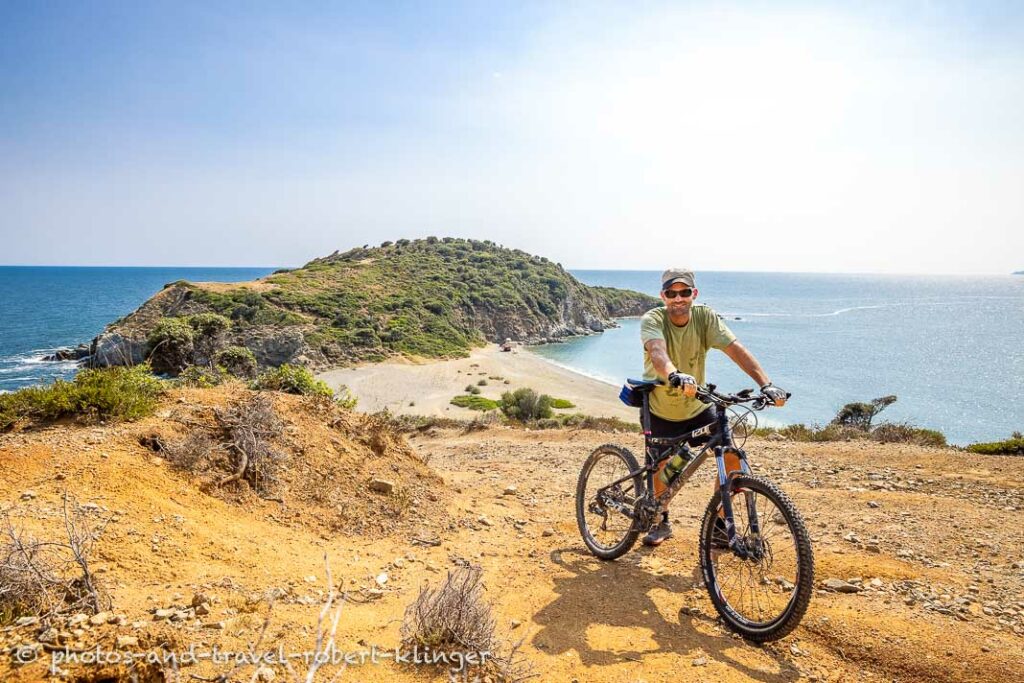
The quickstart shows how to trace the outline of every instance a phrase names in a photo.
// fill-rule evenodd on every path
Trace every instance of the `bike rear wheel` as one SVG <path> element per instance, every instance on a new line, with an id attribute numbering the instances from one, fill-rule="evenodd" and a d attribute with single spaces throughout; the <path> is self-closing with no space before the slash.
<path id="1" fill-rule="evenodd" d="M 622 512 L 623 509 L 633 511 L 638 500 L 643 496 L 645 489 L 642 475 L 638 474 L 610 487 L 608 485 L 640 469 L 636 459 L 629 450 L 615 445 L 607 444 L 596 448 L 584 463 L 579 476 L 576 494 L 576 517 L 583 541 L 592 554 L 602 559 L 609 560 L 614 559 L 629 551 L 636 541 L 641 530 L 637 522 Z M 607 487 L 604 494 L 600 499 L 598 493 Z"/>
<path id="2" fill-rule="evenodd" d="M 814 561 L 808 532 L 799 513 L 788 497 L 770 481 L 757 476 L 739 476 L 732 481 L 731 498 L 737 540 L 749 554 L 745 559 L 729 548 L 720 491 L 714 495 L 705 512 L 700 535 L 700 559 L 705 583 L 714 606 L 729 628 L 750 640 L 760 642 L 776 640 L 788 634 L 799 624 L 807 609 L 813 590 Z"/>

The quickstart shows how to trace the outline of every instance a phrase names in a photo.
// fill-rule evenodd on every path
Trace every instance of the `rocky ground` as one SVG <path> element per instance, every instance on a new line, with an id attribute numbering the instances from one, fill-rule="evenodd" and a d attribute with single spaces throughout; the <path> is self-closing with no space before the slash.
<path id="1" fill-rule="evenodd" d="M 46 624 L 26 618 L 0 630 L 0 679 L 18 681 L 57 679 L 84 681 L 131 680 L 124 665 L 53 664 L 55 651 L 131 652 L 244 649 L 263 629 L 268 594 L 276 599 L 263 639 L 292 654 L 312 648 L 319 607 L 329 590 L 323 559 L 330 561 L 332 585 L 346 592 L 337 647 L 354 652 L 398 645 L 404 611 L 424 584 L 437 584 L 452 567 L 480 565 L 502 637 L 522 642 L 522 654 L 543 681 L 1024 681 L 1024 461 L 897 445 L 760 441 L 748 444 L 755 470 L 775 480 L 793 497 L 814 537 L 817 590 L 802 625 L 787 639 L 763 647 L 745 643 L 720 626 L 697 572 L 697 522 L 711 493 L 711 470 L 700 472 L 680 493 L 673 507 L 676 536 L 654 551 L 639 547 L 616 562 L 599 562 L 584 551 L 573 516 L 573 494 L 580 463 L 595 446 L 611 440 L 641 452 L 640 436 L 583 431 L 431 430 L 411 436 L 408 454 L 399 443 L 376 447 L 358 423 L 325 431 L 300 405 L 282 405 L 295 469 L 305 454 L 350 455 L 354 475 L 336 492 L 351 509 L 342 509 L 308 494 L 329 459 L 316 460 L 276 501 L 204 490 L 200 478 L 178 471 L 138 440 L 156 430 L 178 431 L 204 411 L 197 393 L 176 397 L 158 416 L 134 425 L 55 428 L 0 438 L 0 504 L 17 523 L 42 535 L 60 527 L 63 490 L 72 491 L 85 514 L 110 520 L 94 551 L 93 567 L 111 594 L 112 605 L 100 615 L 74 615 Z M 447 680 L 434 668 L 386 661 L 349 665 L 342 681 Z M 385 521 L 364 524 L 360 533 L 331 521 L 382 515 L 379 503 L 398 494 L 405 505 L 386 507 Z M 210 678 L 228 667 L 205 660 L 179 668 L 178 679 Z M 141 680 L 164 680 L 157 666 L 138 665 Z M 390 494 L 370 490 L 374 478 L 394 485 Z M 389 458 L 413 457 L 399 470 L 389 467 Z M 278 666 L 275 681 L 288 678 Z"/>

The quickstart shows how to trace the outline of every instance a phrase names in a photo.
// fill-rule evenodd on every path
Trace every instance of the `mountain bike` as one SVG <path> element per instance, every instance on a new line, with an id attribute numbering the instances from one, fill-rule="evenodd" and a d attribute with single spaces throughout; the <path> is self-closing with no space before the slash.
<path id="1" fill-rule="evenodd" d="M 799 512 L 785 493 L 769 480 L 752 473 L 745 451 L 735 443 L 729 412 L 736 405 L 756 412 L 773 404 L 770 398 L 747 389 L 735 394 L 718 393 L 714 384 L 693 387 L 696 398 L 715 407 L 715 422 L 677 437 L 659 439 L 650 435 L 650 393 L 661 381 L 629 380 L 623 390 L 639 405 L 645 440 L 644 466 L 627 448 L 610 444 L 600 446 L 589 455 L 580 472 L 576 494 L 576 517 L 583 540 L 592 555 L 610 561 L 630 551 L 641 532 L 648 531 L 668 508 L 670 501 L 710 455 L 714 455 L 718 474 L 715 491 L 705 511 L 699 532 L 699 558 L 704 581 L 713 605 L 728 627 L 751 641 L 762 642 L 780 639 L 797 627 L 807 609 L 813 590 L 814 561 L 809 535 Z M 707 439 L 696 453 L 688 444 Z"/>

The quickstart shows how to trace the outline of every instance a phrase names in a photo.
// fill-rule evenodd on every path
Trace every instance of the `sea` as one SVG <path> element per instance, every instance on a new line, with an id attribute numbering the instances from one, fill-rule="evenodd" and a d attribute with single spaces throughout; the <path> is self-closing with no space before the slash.
<path id="1" fill-rule="evenodd" d="M 827 423 L 845 403 L 896 394 L 897 400 L 879 418 L 940 430 L 954 445 L 1003 439 L 1024 426 L 1024 276 L 937 276 L 698 272 L 698 300 L 717 310 L 740 340 L 754 353 L 775 383 L 794 394 L 785 408 L 761 413 L 762 424 Z M 77 364 L 44 362 L 40 359 L 54 350 L 88 342 L 110 322 L 133 311 L 166 284 L 181 279 L 193 281 L 244 281 L 270 274 L 275 268 L 121 268 L 0 266 L 0 392 L 74 376 Z M 612 395 L 625 379 L 643 373 L 638 319 L 623 319 L 618 327 L 600 334 L 530 349 L 548 360 L 607 382 Z M 660 271 L 571 270 L 583 283 L 633 289 L 657 295 Z M 712 350 L 708 357 L 708 380 L 730 392 L 753 384 L 724 354 Z"/>
<path id="2" fill-rule="evenodd" d="M 845 403 L 896 394 L 898 400 L 875 419 L 909 423 L 941 431 L 953 445 L 998 440 L 1024 429 L 1024 276 L 854 275 L 710 272 L 697 274 L 698 301 L 715 309 L 741 341 L 757 358 L 775 384 L 794 394 L 785 408 L 760 413 L 761 424 L 778 425 L 791 423 L 826 424 Z M 628 377 L 641 377 L 643 369 L 639 319 L 625 319 L 616 330 L 533 349 L 545 358 L 618 386 Z M 660 285 L 660 271 L 577 270 L 572 272 L 583 283 L 632 289 L 656 295 Z M 707 379 L 728 392 L 754 386 L 751 380 L 724 354 L 712 349 L 707 358 Z"/>

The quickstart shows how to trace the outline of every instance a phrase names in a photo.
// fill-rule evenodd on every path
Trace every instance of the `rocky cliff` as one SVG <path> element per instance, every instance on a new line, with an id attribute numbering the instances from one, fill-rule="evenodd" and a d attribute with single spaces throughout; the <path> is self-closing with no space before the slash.
<path id="1" fill-rule="evenodd" d="M 92 342 L 88 363 L 101 366 L 140 362 L 148 356 L 150 334 L 161 320 L 215 312 L 232 321 L 223 343 L 250 348 L 261 366 L 275 366 L 286 362 L 320 368 L 403 355 L 427 357 L 456 357 L 487 341 L 537 343 L 599 332 L 615 325 L 614 318 L 639 315 L 659 303 L 657 299 L 638 292 L 583 285 L 555 262 L 485 241 L 428 238 L 414 241 L 404 240 L 332 254 L 294 270 L 281 271 L 257 281 L 237 284 L 176 282 L 170 284 L 127 317 L 113 323 Z"/>

